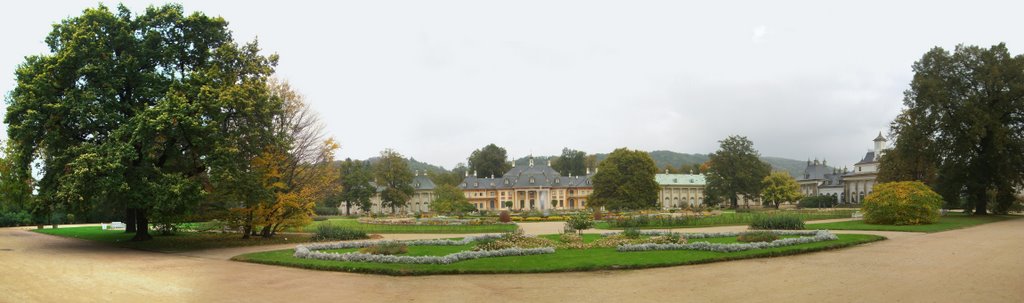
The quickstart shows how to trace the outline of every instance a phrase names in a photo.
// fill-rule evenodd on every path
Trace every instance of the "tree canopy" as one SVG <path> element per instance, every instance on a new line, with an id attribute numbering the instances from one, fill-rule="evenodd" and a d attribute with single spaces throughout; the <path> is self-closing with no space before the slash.
<path id="1" fill-rule="evenodd" d="M 99 207 L 124 209 L 137 241 L 149 239 L 148 226 L 151 217 L 159 221 L 181 216 L 202 199 L 204 184 L 229 163 L 246 162 L 275 140 L 269 125 L 280 108 L 280 100 L 270 97 L 266 83 L 277 62 L 277 55 L 261 56 L 256 42 L 240 45 L 234 42 L 224 19 L 196 13 L 185 15 L 182 6 L 171 4 L 147 9 L 136 17 L 122 5 L 115 12 L 102 5 L 55 24 L 45 40 L 51 53 L 29 56 L 16 69 L 16 87 L 9 95 L 7 111 L 8 135 L 15 148 L 10 156 L 18 176 L 29 176 L 31 163 L 41 162 L 35 210 L 40 213 L 58 207 L 81 210 Z"/>
<path id="2" fill-rule="evenodd" d="M 740 194 L 746 197 L 755 197 L 759 195 L 762 187 L 762 182 L 771 170 L 770 165 L 760 160 L 760 155 L 753 147 L 753 143 L 744 136 L 731 136 L 720 141 L 720 149 L 710 155 L 705 169 L 707 182 L 706 193 L 708 200 L 715 201 L 719 199 L 728 199 L 732 208 L 738 207 L 738 198 Z"/>
<path id="3" fill-rule="evenodd" d="M 468 159 L 468 163 L 470 174 L 475 174 L 479 176 L 501 176 L 511 169 L 511 163 L 509 162 L 506 150 L 492 143 L 480 149 L 473 151 Z"/>
<path id="4" fill-rule="evenodd" d="M 762 180 L 762 189 L 760 197 L 765 206 L 770 206 L 775 208 L 779 208 L 780 204 L 786 202 L 795 202 L 802 197 L 799 185 L 793 177 L 788 172 L 773 172 Z"/>
<path id="5" fill-rule="evenodd" d="M 626 148 L 618 148 L 599 164 L 598 171 L 592 178 L 594 189 L 589 198 L 588 205 L 593 208 L 604 207 L 610 210 L 628 210 L 657 208 L 657 197 L 660 187 L 655 180 L 656 168 L 654 162 L 646 152 L 637 150 L 630 150 Z"/>
<path id="6" fill-rule="evenodd" d="M 462 190 L 455 186 L 446 184 L 435 187 L 435 198 L 430 207 L 431 210 L 439 213 L 451 215 L 460 215 L 466 212 L 477 210 L 473 205 L 469 203 Z"/>
<path id="7" fill-rule="evenodd" d="M 937 190 L 947 202 L 965 200 L 976 214 L 986 214 L 988 207 L 999 213 L 1005 213 L 1013 203 L 1015 189 L 1024 185 L 1024 86 L 1024 55 L 1011 55 L 1003 43 L 987 48 L 959 45 L 952 53 L 938 46 L 927 52 L 912 66 L 915 73 L 903 101 L 905 108 L 892 124 L 894 146 L 882 158 L 879 178 L 883 181 L 917 180 L 926 182 Z"/>
<path id="8" fill-rule="evenodd" d="M 552 168 L 564 176 L 569 175 L 585 175 L 587 170 L 586 161 L 587 155 L 585 152 L 567 148 L 563 148 L 561 155 L 552 161 Z"/>
<path id="9" fill-rule="evenodd" d="M 370 211 L 371 207 L 371 203 L 370 199 L 376 194 L 376 188 L 371 183 L 373 175 L 369 167 L 361 161 L 348 158 L 340 164 L 340 176 L 339 180 L 341 192 L 337 199 L 341 202 L 345 204 L 345 214 L 350 216 L 352 207 L 354 206 L 364 212 Z"/>
<path id="10" fill-rule="evenodd" d="M 402 155 L 396 151 L 390 149 L 386 149 L 380 153 L 380 159 L 374 166 L 378 186 L 382 186 L 383 190 L 380 194 L 383 207 L 388 207 L 392 209 L 392 213 L 396 212 L 397 208 L 406 206 L 408 201 L 410 200 L 415 190 L 412 186 L 413 174 L 409 169 L 407 163 Z"/>

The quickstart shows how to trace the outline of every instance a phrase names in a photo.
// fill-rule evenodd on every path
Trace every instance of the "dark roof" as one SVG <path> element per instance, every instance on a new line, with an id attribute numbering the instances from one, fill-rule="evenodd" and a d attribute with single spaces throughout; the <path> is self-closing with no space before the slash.
<path id="1" fill-rule="evenodd" d="M 873 141 L 887 141 L 880 131 L 878 135 Z"/>
<path id="2" fill-rule="evenodd" d="M 823 163 L 819 163 L 816 159 L 813 163 L 809 161 L 802 175 L 798 176 L 797 180 L 814 180 L 825 179 L 825 174 L 830 174 L 834 172 L 834 168 L 829 167 Z"/>
<path id="3" fill-rule="evenodd" d="M 492 178 L 486 177 L 467 176 L 459 186 L 462 190 L 471 189 L 489 189 L 512 188 L 547 187 L 559 187 L 563 188 L 582 187 L 591 187 L 591 178 L 593 174 L 582 176 L 562 176 L 550 166 L 544 165 L 528 166 L 516 166 L 511 169 L 501 177 Z"/>
<path id="4" fill-rule="evenodd" d="M 863 159 L 857 163 L 855 164 L 861 164 L 878 162 L 875 159 L 875 152 L 873 151 L 868 151 Z"/>
<path id="5" fill-rule="evenodd" d="M 412 185 L 415 190 L 433 190 L 436 186 L 428 176 L 424 175 L 418 175 L 413 178 Z"/>

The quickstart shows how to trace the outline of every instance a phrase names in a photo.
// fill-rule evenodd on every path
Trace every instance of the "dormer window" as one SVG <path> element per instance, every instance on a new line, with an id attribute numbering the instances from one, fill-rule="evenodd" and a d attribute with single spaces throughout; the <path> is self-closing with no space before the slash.
<path id="1" fill-rule="evenodd" d="M 532 177 L 530 177 L 529 182 L 531 184 L 535 183 L 535 179 Z"/>
<path id="2" fill-rule="evenodd" d="M 509 180 L 505 179 L 507 180 L 504 180 L 504 184 L 507 185 L 509 184 Z"/>
<path id="3" fill-rule="evenodd" d="M 475 182 L 474 185 L 474 187 L 479 187 L 479 182 Z"/>

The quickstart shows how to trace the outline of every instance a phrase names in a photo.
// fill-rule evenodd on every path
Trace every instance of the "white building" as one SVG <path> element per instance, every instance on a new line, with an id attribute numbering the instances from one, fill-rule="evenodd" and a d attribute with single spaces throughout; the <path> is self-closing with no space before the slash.
<path id="1" fill-rule="evenodd" d="M 837 203 L 854 204 L 860 203 L 867 194 L 871 192 L 876 182 L 880 158 L 883 152 L 887 140 L 880 133 L 874 140 L 874 149 L 867 152 L 863 158 L 855 164 L 853 170 L 841 169 L 828 167 L 826 161 L 808 160 L 804 173 L 796 178 L 800 186 L 803 196 L 819 196 L 826 195 L 834 197 Z"/>

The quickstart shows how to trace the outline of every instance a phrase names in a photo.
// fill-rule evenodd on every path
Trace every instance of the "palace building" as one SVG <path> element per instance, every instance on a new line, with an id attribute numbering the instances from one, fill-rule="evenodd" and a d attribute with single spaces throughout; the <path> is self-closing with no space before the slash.
<path id="1" fill-rule="evenodd" d="M 798 176 L 797 181 L 800 185 L 801 193 L 806 196 L 831 196 L 835 198 L 836 203 L 851 204 L 858 204 L 871 192 L 876 182 L 880 158 L 883 152 L 887 141 L 881 133 L 873 140 L 874 149 L 867 152 L 863 158 L 855 164 L 852 172 L 846 169 L 830 168 L 824 160 L 820 162 L 816 159 L 814 161 L 808 160 L 803 176 Z"/>
<path id="2" fill-rule="evenodd" d="M 657 174 L 655 178 L 660 187 L 658 198 L 661 209 L 685 208 L 699 206 L 704 204 L 704 191 L 706 184 L 705 176 L 701 174 L 671 174 L 666 170 L 664 174 Z"/>
<path id="3" fill-rule="evenodd" d="M 592 173 L 588 167 L 586 175 L 580 176 L 562 176 L 552 168 L 550 161 L 544 166 L 535 164 L 534 159 L 530 156 L 527 166 L 516 166 L 513 161 L 513 168 L 500 177 L 491 176 L 485 177 L 478 177 L 475 172 L 471 177 L 468 173 L 460 186 L 470 203 L 476 206 L 478 210 L 542 210 L 553 209 L 557 210 L 582 209 L 586 207 L 587 198 L 593 190 L 591 179 L 596 170 Z"/>

